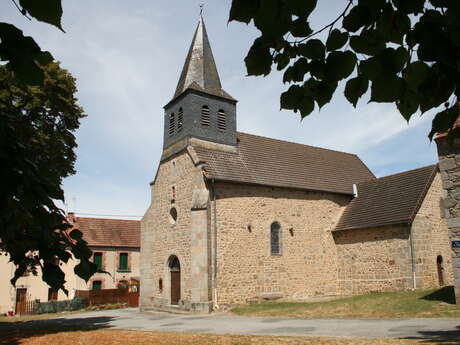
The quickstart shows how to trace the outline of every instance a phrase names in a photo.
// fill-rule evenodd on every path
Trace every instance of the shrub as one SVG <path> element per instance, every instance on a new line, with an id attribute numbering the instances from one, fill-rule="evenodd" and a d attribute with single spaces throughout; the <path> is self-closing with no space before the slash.
<path id="1" fill-rule="evenodd" d="M 78 298 L 70 300 L 58 301 L 53 301 L 45 302 L 41 303 L 40 301 L 36 301 L 35 312 L 37 314 L 52 313 L 56 313 L 66 311 L 72 311 L 81 309 L 85 308 L 85 300 Z"/>

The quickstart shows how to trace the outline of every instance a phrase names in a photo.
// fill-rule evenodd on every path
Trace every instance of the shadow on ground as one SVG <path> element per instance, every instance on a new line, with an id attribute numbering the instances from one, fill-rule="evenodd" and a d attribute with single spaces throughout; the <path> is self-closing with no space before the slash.
<path id="1" fill-rule="evenodd" d="M 102 329 L 106 329 L 111 327 L 109 323 L 115 318 L 112 317 L 87 317 L 67 319 L 61 318 L 28 321 L 24 322 L 0 322 L 0 344 L 16 345 L 21 344 L 21 341 L 30 337 L 50 334 L 62 332 L 86 331 Z"/>
<path id="2" fill-rule="evenodd" d="M 438 301 L 447 303 L 451 304 L 455 304 L 455 295 L 453 286 L 446 286 L 442 288 L 425 296 L 421 297 L 422 299 L 434 301 Z"/>
<path id="3" fill-rule="evenodd" d="M 460 345 L 460 326 L 456 326 L 457 330 L 445 331 L 420 331 L 418 332 L 420 335 L 416 337 L 408 337 L 403 339 L 410 339 L 419 340 L 421 344 L 425 343 L 430 344 L 454 345 Z"/>

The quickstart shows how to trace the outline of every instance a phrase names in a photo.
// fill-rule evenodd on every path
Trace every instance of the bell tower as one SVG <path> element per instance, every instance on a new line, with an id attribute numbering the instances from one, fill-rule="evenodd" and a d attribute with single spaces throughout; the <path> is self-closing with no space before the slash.
<path id="1" fill-rule="evenodd" d="M 191 138 L 213 143 L 231 146 L 236 146 L 237 142 L 236 133 L 236 100 L 226 92 L 222 88 L 203 19 L 201 15 L 190 47 L 172 100 L 164 106 L 164 142 L 163 147 L 164 151 L 174 146 L 184 146 Z"/>

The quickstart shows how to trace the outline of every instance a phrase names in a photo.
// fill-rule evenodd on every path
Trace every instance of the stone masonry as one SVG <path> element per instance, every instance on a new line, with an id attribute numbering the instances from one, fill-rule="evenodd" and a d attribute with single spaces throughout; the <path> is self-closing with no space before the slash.
<path id="1" fill-rule="evenodd" d="M 437 259 L 440 255 L 443 259 L 443 267 L 444 285 L 450 285 L 453 280 L 449 244 L 446 225 L 441 213 L 440 204 L 442 189 L 440 174 L 438 173 L 434 179 L 412 224 L 360 229 L 334 232 L 334 238 L 337 246 L 339 273 L 339 289 L 341 294 L 359 294 L 376 291 L 395 290 L 405 290 L 415 288 L 431 288 L 439 286 Z"/>
<path id="2" fill-rule="evenodd" d="M 444 136 L 436 138 L 439 158 L 439 164 L 445 196 L 443 199 L 443 207 L 449 231 L 449 237 L 450 241 L 460 241 L 460 141 L 457 139 L 451 144 L 446 141 Z M 456 304 L 460 303 L 460 247 L 451 246 L 451 252 L 454 280 L 454 284 L 456 299 Z"/>
<path id="3" fill-rule="evenodd" d="M 275 298 L 300 299 L 312 296 L 337 294 L 337 264 L 336 251 L 331 232 L 340 214 L 341 210 L 348 202 L 350 197 L 344 195 L 259 186 L 251 186 L 229 183 L 215 183 L 217 203 L 217 287 L 218 304 L 229 304 L 242 303 L 261 298 Z M 281 225 L 281 255 L 270 255 L 270 225 L 276 221 Z"/>

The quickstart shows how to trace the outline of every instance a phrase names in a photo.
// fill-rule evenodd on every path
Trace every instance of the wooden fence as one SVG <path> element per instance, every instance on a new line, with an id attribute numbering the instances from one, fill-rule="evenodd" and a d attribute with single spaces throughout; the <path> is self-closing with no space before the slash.
<path id="1" fill-rule="evenodd" d="M 35 312 L 35 308 L 36 302 L 33 300 L 26 300 L 28 299 L 25 300 L 16 302 L 16 308 L 15 313 L 21 315 L 33 315 Z"/>
<path id="2" fill-rule="evenodd" d="M 138 305 L 139 292 L 131 292 L 127 289 L 103 289 L 99 290 L 76 290 L 76 296 L 85 300 L 87 305 L 107 304 L 124 303 L 134 307 Z"/>

